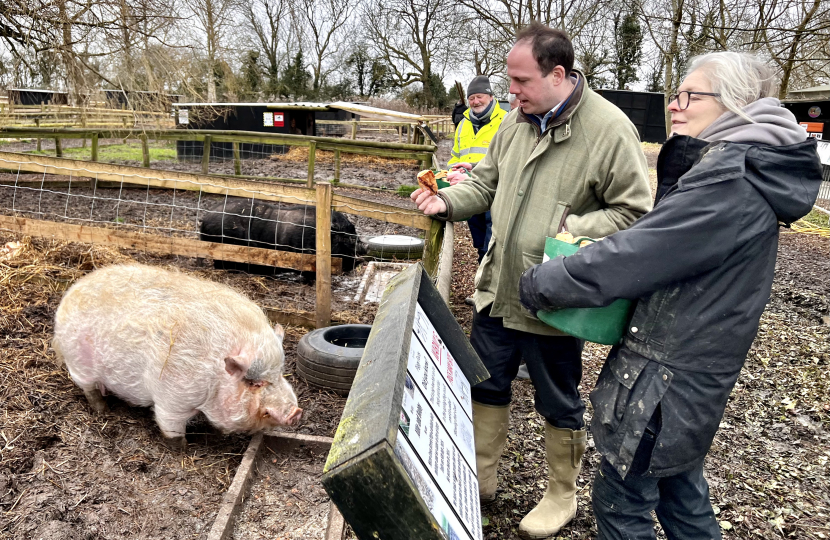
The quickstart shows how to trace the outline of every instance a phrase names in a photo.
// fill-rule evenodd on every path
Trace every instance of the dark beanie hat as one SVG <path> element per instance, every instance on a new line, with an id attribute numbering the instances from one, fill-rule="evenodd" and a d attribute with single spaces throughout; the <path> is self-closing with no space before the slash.
<path id="1" fill-rule="evenodd" d="M 469 85 L 467 91 L 467 97 L 474 94 L 487 94 L 492 96 L 493 92 L 491 88 L 490 82 L 488 77 L 484 75 L 479 75 L 474 78 Z"/>

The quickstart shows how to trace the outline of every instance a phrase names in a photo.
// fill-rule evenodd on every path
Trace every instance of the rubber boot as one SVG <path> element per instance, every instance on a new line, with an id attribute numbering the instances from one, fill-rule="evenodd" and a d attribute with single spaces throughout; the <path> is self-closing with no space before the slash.
<path id="1" fill-rule="evenodd" d="M 472 402 L 476 458 L 476 465 L 478 477 L 480 499 L 483 504 L 494 500 L 497 487 L 497 469 L 498 461 L 502 453 L 507 439 L 510 406 L 493 406 Z"/>
<path id="2" fill-rule="evenodd" d="M 546 455 L 549 471 L 549 484 L 545 495 L 533 510 L 527 514 L 520 524 L 519 532 L 522 537 L 535 539 L 546 538 L 553 535 L 574 518 L 577 508 L 576 492 L 577 488 L 576 483 L 581 467 L 581 460 L 586 448 L 587 435 L 586 430 L 575 430 L 557 428 L 545 422 Z"/>

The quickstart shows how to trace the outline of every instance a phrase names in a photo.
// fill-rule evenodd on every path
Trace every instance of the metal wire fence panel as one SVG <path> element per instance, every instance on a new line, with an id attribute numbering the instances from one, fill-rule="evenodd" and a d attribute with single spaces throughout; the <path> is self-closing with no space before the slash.
<path id="1" fill-rule="evenodd" d="M 402 167 L 416 169 L 428 167 L 432 163 L 435 147 L 428 145 L 366 140 L 355 141 L 332 138 L 246 132 L 178 129 L 145 131 L 133 129 L 112 130 L 0 128 L 0 150 L 147 167 L 157 169 L 306 183 L 309 187 L 316 181 L 341 181 L 341 170 L 364 166 L 395 169 Z"/>
<path id="2" fill-rule="evenodd" d="M 316 266 L 316 208 L 312 189 L 263 185 L 260 191 L 249 181 L 246 188 L 228 187 L 228 183 L 204 178 L 201 182 L 175 177 L 158 180 L 145 169 L 91 163 L 81 164 L 86 168 L 57 165 L 62 160 L 4 153 L 0 162 L 0 190 L 0 229 L 30 236 L 43 236 L 94 244 L 105 244 L 165 257 L 189 258 L 198 266 L 267 277 L 289 283 L 306 283 L 313 279 Z M 351 302 L 360 283 L 363 270 L 369 261 L 411 262 L 420 258 L 423 250 L 370 253 L 368 248 L 373 238 L 381 236 L 423 237 L 423 230 L 386 221 L 393 214 L 409 215 L 413 213 L 367 201 L 342 196 L 332 205 L 331 236 L 334 305 Z M 283 301 L 274 297 L 271 307 L 284 308 Z M 42 168 L 42 172 L 32 172 L 34 160 Z M 140 143 L 129 141 L 130 147 Z"/>

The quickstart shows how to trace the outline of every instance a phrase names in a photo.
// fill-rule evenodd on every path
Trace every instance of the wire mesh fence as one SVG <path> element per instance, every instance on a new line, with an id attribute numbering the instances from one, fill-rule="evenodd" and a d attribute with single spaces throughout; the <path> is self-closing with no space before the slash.
<path id="1" fill-rule="evenodd" d="M 342 169 L 369 167 L 375 170 L 409 168 L 414 171 L 431 166 L 435 149 L 432 145 L 406 144 L 372 141 L 356 141 L 298 135 L 280 135 L 208 130 L 126 130 L 100 131 L 77 129 L 61 129 L 47 130 L 23 128 L 0 129 L 0 151 L 47 155 L 70 159 L 140 166 L 156 169 L 258 178 L 311 184 L 319 180 L 340 182 Z M 367 185 L 377 187 L 378 182 L 370 181 Z"/>
<path id="2" fill-rule="evenodd" d="M 159 260 L 176 259 L 176 265 L 207 271 L 212 267 L 246 276 L 267 277 L 260 300 L 268 308 L 313 311 L 315 304 L 314 276 L 317 269 L 317 210 L 313 190 L 297 188 L 275 194 L 275 186 L 230 187 L 226 184 L 175 178 L 160 180 L 140 174 L 145 170 L 120 166 L 104 175 L 94 170 L 102 165 L 89 163 L 89 169 L 44 167 L 42 172 L 31 172 L 32 164 L 23 157 L 5 154 L 0 159 L 0 179 L 0 230 L 12 233 L 115 246 Z M 368 262 L 411 262 L 423 256 L 423 249 L 399 249 L 393 252 L 371 251 L 373 237 L 423 237 L 424 225 L 412 226 L 396 223 L 413 212 L 342 196 L 332 203 L 330 246 L 332 258 L 331 301 L 334 310 L 343 309 L 356 298 Z M 285 284 L 298 288 L 286 297 Z M 270 279 L 284 283 L 279 287 L 268 286 Z M 431 272 L 437 276 L 437 264 Z M 279 292 L 268 294 L 269 288 Z"/>

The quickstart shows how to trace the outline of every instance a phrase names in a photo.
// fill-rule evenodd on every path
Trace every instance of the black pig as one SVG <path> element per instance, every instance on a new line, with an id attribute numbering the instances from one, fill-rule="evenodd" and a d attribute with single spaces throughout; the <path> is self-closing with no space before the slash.
<path id="1" fill-rule="evenodd" d="M 315 206 L 255 201 L 252 206 L 251 199 L 230 198 L 206 212 L 200 225 L 200 239 L 204 241 L 273 249 L 308 254 L 316 254 L 316 210 Z M 367 253 L 367 246 L 357 238 L 355 227 L 343 213 L 333 211 L 331 227 L 331 249 L 333 257 L 342 257 L 342 266 L 344 273 L 353 270 L 359 258 Z M 214 267 L 220 269 L 238 269 L 253 273 L 269 275 L 275 273 L 275 268 L 266 266 L 215 260 Z"/>

